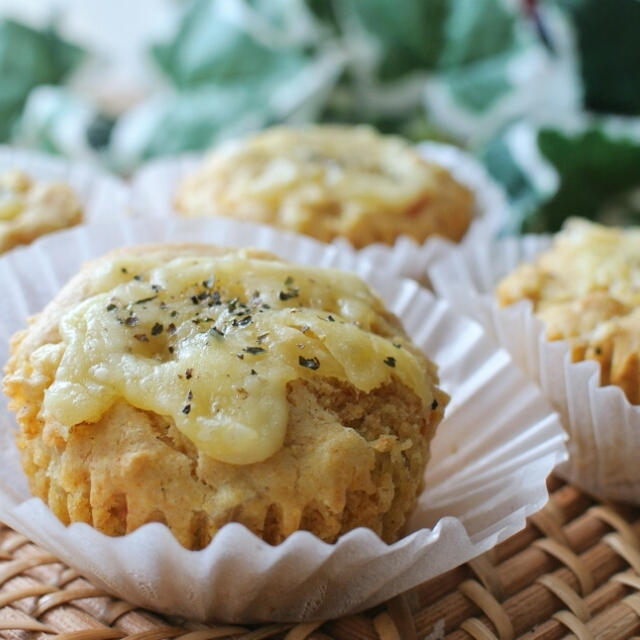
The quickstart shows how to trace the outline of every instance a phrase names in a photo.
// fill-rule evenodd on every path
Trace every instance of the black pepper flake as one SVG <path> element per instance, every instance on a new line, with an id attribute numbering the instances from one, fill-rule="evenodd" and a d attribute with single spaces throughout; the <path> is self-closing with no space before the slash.
<path id="1" fill-rule="evenodd" d="M 289 286 L 294 283 L 294 279 L 293 277 L 289 275 L 285 280 L 284 282 L 285 286 Z"/>
<path id="2" fill-rule="evenodd" d="M 279 294 L 279 298 L 281 301 L 285 301 L 294 298 L 298 297 L 299 293 L 298 289 L 296 288 L 291 288 L 286 291 L 280 291 Z"/>
<path id="3" fill-rule="evenodd" d="M 145 298 L 141 299 L 140 299 L 134 302 L 135 305 L 143 304 L 151 301 L 157 298 L 157 295 L 156 295 Z"/>
<path id="4" fill-rule="evenodd" d="M 193 374 L 193 372 L 192 368 L 188 368 L 185 372 L 185 378 L 187 379 L 191 379 Z"/>
<path id="5" fill-rule="evenodd" d="M 172 312 L 171 310 L 170 316 L 172 317 L 176 317 L 178 316 L 178 312 L 177 310 L 173 310 Z"/>
<path id="6" fill-rule="evenodd" d="M 205 291 L 202 292 L 197 295 L 199 296 L 197 296 L 200 301 L 204 300 L 209 297 L 209 293 Z"/>
<path id="7" fill-rule="evenodd" d="M 188 415 L 189 414 L 191 410 L 191 405 L 189 404 L 187 404 L 183 407 L 182 412 L 186 415 Z"/>
<path id="8" fill-rule="evenodd" d="M 396 361 L 394 357 L 390 356 L 388 356 L 388 357 L 384 359 L 384 363 L 388 366 L 394 368 L 396 364 Z"/>
<path id="9" fill-rule="evenodd" d="M 256 347 L 250 346 L 252 347 L 247 347 L 242 350 L 245 352 L 254 355 L 258 354 L 266 352 L 265 351 L 265 349 L 261 347 Z"/>
<path id="10" fill-rule="evenodd" d="M 212 294 L 211 301 L 216 306 L 221 304 L 220 294 L 217 290 Z"/>
<path id="11" fill-rule="evenodd" d="M 192 400 L 193 396 L 192 390 L 190 389 L 189 388 L 187 395 L 187 400 Z"/>
<path id="12" fill-rule="evenodd" d="M 252 321 L 252 317 L 249 315 L 247 315 L 238 322 L 238 325 L 242 327 L 246 326 L 247 325 Z"/>
<path id="13" fill-rule="evenodd" d="M 107 311 L 111 311 L 115 309 L 116 309 L 116 305 L 112 303 L 110 303 L 106 308 Z"/>
<path id="14" fill-rule="evenodd" d="M 146 334 L 142 333 L 140 334 L 135 334 L 133 337 L 137 340 L 141 342 L 149 342 L 148 336 Z"/>
<path id="15" fill-rule="evenodd" d="M 437 409 L 438 405 L 438 401 L 435 399 L 434 399 L 431 404 L 431 409 L 433 410 Z"/>
<path id="16" fill-rule="evenodd" d="M 335 320 L 333 316 L 329 314 L 327 317 L 328 321 L 333 322 L 335 322 Z"/>
<path id="17" fill-rule="evenodd" d="M 134 315 L 131 315 L 126 318 L 124 322 L 126 326 L 136 326 L 139 322 L 139 321 L 138 317 Z"/>
<path id="18" fill-rule="evenodd" d="M 138 274 L 133 276 L 133 279 L 137 281 L 142 281 L 142 276 Z"/>
<path id="19" fill-rule="evenodd" d="M 238 298 L 237 297 L 232 299 L 227 303 L 227 308 L 230 313 L 234 311 L 235 311 L 238 302 Z"/>
<path id="20" fill-rule="evenodd" d="M 312 370 L 316 370 L 320 367 L 320 363 L 317 357 L 313 357 L 308 359 L 303 357 L 304 356 L 299 356 L 298 361 L 299 365 Z"/>
<path id="21" fill-rule="evenodd" d="M 121 270 L 122 273 L 124 274 L 128 273 L 127 269 L 124 267 L 122 267 Z"/>
<path id="22" fill-rule="evenodd" d="M 244 354 L 236 354 L 237 358 L 241 360 L 244 360 Z"/>
<path id="23" fill-rule="evenodd" d="M 197 296 L 194 295 L 190 298 L 192 302 L 195 305 L 199 304 L 199 301 Z"/>
<path id="24" fill-rule="evenodd" d="M 397 343 L 392 343 L 395 348 L 400 349 L 402 348 L 402 345 Z"/>
<path id="25" fill-rule="evenodd" d="M 214 326 L 209 329 L 208 333 L 213 336 L 220 336 L 220 337 L 224 336 L 224 333 L 215 326 Z"/>
<path id="26" fill-rule="evenodd" d="M 268 332 L 257 336 L 256 341 L 259 343 L 261 343 L 268 337 L 269 333 Z"/>
<path id="27" fill-rule="evenodd" d="M 167 333 L 170 335 L 174 335 L 176 332 L 176 327 L 174 323 L 170 323 L 167 327 Z"/>
<path id="28" fill-rule="evenodd" d="M 156 284 L 152 284 L 150 285 L 152 290 L 157 293 L 158 292 L 162 289 L 161 285 Z"/>
<path id="29" fill-rule="evenodd" d="M 213 285 L 214 280 L 213 277 L 208 278 L 208 279 L 203 281 L 202 284 L 205 288 L 211 288 Z"/>
<path id="30" fill-rule="evenodd" d="M 250 372 L 252 376 L 253 375 L 257 375 L 257 374 L 256 370 L 252 368 Z"/>
<path id="31" fill-rule="evenodd" d="M 271 309 L 271 306 L 269 304 L 265 303 L 263 303 L 262 305 L 261 303 L 261 308 L 266 310 Z"/>
<path id="32" fill-rule="evenodd" d="M 596 355 L 601 355 L 601 351 L 602 352 L 600 347 L 596 347 L 595 350 L 594 349 Z"/>
<path id="33" fill-rule="evenodd" d="M 174 352 L 174 348 L 173 346 L 169 346 L 168 349 L 169 353 L 173 354 Z"/>

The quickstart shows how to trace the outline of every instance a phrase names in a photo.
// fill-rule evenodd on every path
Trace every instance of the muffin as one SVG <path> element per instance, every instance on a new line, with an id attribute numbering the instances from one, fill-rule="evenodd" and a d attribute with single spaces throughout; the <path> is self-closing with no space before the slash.
<path id="1" fill-rule="evenodd" d="M 579 219 L 571 219 L 555 238 L 552 247 L 539 255 L 533 263 L 521 265 L 497 285 L 497 295 L 500 305 L 507 305 L 521 299 L 532 300 L 534 313 L 545 323 L 547 340 L 567 340 L 570 346 L 570 355 L 573 362 L 590 359 L 600 363 L 600 383 L 617 385 L 623 390 L 628 400 L 634 404 L 640 403 L 640 260 L 640 229 L 623 229 L 607 227 Z"/>
<path id="2" fill-rule="evenodd" d="M 239 522 L 273 545 L 302 528 L 329 542 L 358 525 L 369 527 L 389 543 L 398 537 L 420 490 L 431 441 L 448 397 L 438 388 L 435 366 L 409 341 L 399 321 L 355 275 L 332 270 L 297 266 L 258 251 L 232 251 L 207 245 L 155 245 L 118 250 L 86 265 L 39 315 L 13 338 L 3 386 L 19 422 L 18 444 L 32 492 L 43 499 L 63 522 L 86 522 L 109 535 L 123 535 L 152 520 L 165 523 L 184 547 L 203 548 L 226 522 Z"/>
<path id="3" fill-rule="evenodd" d="M 42 235 L 81 223 L 83 212 L 79 201 L 71 187 L 62 182 L 34 182 L 23 170 L 13 169 L 0 173 L 0 252 L 4 252 L 17 246 L 29 243 Z"/>
<path id="4" fill-rule="evenodd" d="M 177 187 L 174 202 L 175 210 L 186 216 L 228 216 L 238 219 L 268 224 L 309 235 L 326 242 L 342 236 L 358 249 L 374 243 L 393 244 L 399 236 L 405 235 L 420 243 L 430 236 L 437 235 L 456 241 L 461 239 L 472 221 L 473 199 L 471 193 L 452 178 L 447 170 L 423 159 L 413 147 L 398 137 L 381 135 L 372 128 L 327 125 L 296 128 L 276 127 L 214 149 L 198 170 L 182 179 Z"/>

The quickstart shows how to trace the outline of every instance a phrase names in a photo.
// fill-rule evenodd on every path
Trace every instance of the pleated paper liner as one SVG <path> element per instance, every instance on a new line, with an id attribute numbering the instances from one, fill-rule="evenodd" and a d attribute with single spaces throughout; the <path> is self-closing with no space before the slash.
<path id="1" fill-rule="evenodd" d="M 107 222 L 113 219 L 130 213 L 130 193 L 128 185 L 119 178 L 95 166 L 85 163 L 68 161 L 60 157 L 36 151 L 0 145 L 0 173 L 6 170 L 17 169 L 24 170 L 33 180 L 47 182 L 65 182 L 71 186 L 83 207 L 83 221 L 89 223 Z"/>
<path id="2" fill-rule="evenodd" d="M 432 142 L 419 144 L 417 149 L 424 158 L 449 170 L 455 179 L 469 189 L 474 194 L 474 219 L 465 237 L 468 242 L 474 242 L 477 237 L 496 234 L 508 220 L 509 210 L 504 193 L 488 174 L 482 165 L 471 155 L 454 146 Z M 133 177 L 131 187 L 132 207 L 136 214 L 147 216 L 180 216 L 173 206 L 176 188 L 181 179 L 193 172 L 200 166 L 204 158 L 203 154 L 185 154 L 152 161 L 142 167 Z M 420 245 L 407 236 L 401 236 L 392 247 L 377 242 L 356 252 L 379 264 L 384 263 L 389 270 L 423 281 L 427 267 L 437 255 L 437 246 L 428 239 Z M 344 251 L 355 251 L 345 239 L 338 239 L 333 243 Z"/>
<path id="3" fill-rule="evenodd" d="M 500 278 L 511 271 L 522 261 L 528 262 L 551 244 L 551 236 L 524 236 L 519 238 L 506 238 L 482 244 L 445 248 L 437 261 L 428 269 L 432 284 L 438 293 L 449 300 L 454 307 L 468 314 L 482 324 L 495 343 L 505 348 L 528 377 L 539 385 L 547 399 L 558 412 L 569 437 L 570 459 L 557 470 L 571 482 L 600 497 L 640 502 L 640 467 L 637 453 L 640 449 L 640 406 L 630 404 L 621 389 L 615 386 L 601 387 L 599 363 L 589 360 L 572 364 L 567 341 L 546 341 L 544 333 L 544 326 L 533 314 L 531 304 L 526 300 L 502 309 L 494 301 L 493 290 Z"/>
<path id="4" fill-rule="evenodd" d="M 171 638 L 178 640 L 230 639 L 235 640 L 435 640 L 559 640 L 566 637 L 581 640 L 623 640 L 640 635 L 640 509 L 617 504 L 605 504 L 554 477 L 549 482 L 551 497 L 546 507 L 529 518 L 525 528 L 477 558 L 360 614 L 298 624 L 272 623 L 246 626 L 199 622 L 153 613 L 106 594 L 51 554 L 5 526 L 0 528 L 0 637 L 9 640 L 35 639 L 40 640 L 149 640 Z"/>
<path id="5" fill-rule="evenodd" d="M 447 415 L 433 442 L 425 487 L 406 536 L 389 546 L 367 529 L 356 529 L 329 546 L 305 531 L 295 533 L 277 547 L 266 544 L 238 524 L 228 524 L 202 551 L 187 551 L 178 544 L 164 525 L 151 523 L 121 538 L 108 538 L 84 523 L 64 527 L 38 499 L 30 499 L 13 442 L 15 422 L 4 401 L 0 409 L 0 519 L 79 571 L 100 588 L 136 604 L 193 619 L 215 619 L 230 622 L 297 621 L 340 616 L 378 604 L 485 551 L 522 528 L 526 516 L 538 510 L 548 498 L 544 479 L 565 456 L 564 435 L 555 415 L 505 354 L 488 341 L 479 325 L 454 312 L 414 282 L 376 271 L 370 262 L 303 237 L 222 219 L 190 220 L 156 219 L 122 220 L 112 225 L 76 228 L 44 239 L 0 259 L 0 291 L 5 302 L 0 308 L 0 359 L 6 361 L 9 335 L 24 325 L 24 317 L 40 309 L 85 260 L 116 246 L 153 242 L 205 241 L 225 245 L 262 247 L 297 262 L 353 269 L 369 282 L 403 321 L 412 340 L 439 365 L 441 386 L 452 395 Z"/>

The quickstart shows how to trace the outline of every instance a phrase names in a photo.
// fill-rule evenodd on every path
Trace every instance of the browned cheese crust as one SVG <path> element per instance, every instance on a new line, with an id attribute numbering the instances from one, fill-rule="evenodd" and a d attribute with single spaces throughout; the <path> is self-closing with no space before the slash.
<path id="1" fill-rule="evenodd" d="M 547 340 L 568 339 L 572 361 L 596 360 L 601 366 L 600 381 L 602 385 L 618 385 L 632 404 L 640 404 L 640 297 L 639 293 L 640 271 L 637 257 L 640 253 L 640 230 L 609 228 L 574 218 L 556 237 L 552 248 L 541 254 L 532 264 L 523 264 L 500 282 L 496 290 L 499 304 L 507 305 L 522 299 L 531 299 L 535 313 L 545 322 Z"/>
<path id="2" fill-rule="evenodd" d="M 412 146 L 398 137 L 380 135 L 371 128 L 325 125 L 297 129 L 281 127 L 270 129 L 212 151 L 202 166 L 178 185 L 175 200 L 175 208 L 185 216 L 223 216 L 263 223 L 309 235 L 325 242 L 343 236 L 357 249 L 377 242 L 393 244 L 399 236 L 405 235 L 420 243 L 430 236 L 437 235 L 456 241 L 462 238 L 471 222 L 473 206 L 472 194 L 452 178 L 447 170 L 423 159 Z"/>
<path id="3" fill-rule="evenodd" d="M 78 224 L 82 219 L 82 208 L 76 195 L 69 185 L 61 182 L 53 182 L 49 183 L 34 181 L 25 173 L 19 170 L 0 172 L 0 253 L 21 245 L 28 244 L 42 235 Z"/>

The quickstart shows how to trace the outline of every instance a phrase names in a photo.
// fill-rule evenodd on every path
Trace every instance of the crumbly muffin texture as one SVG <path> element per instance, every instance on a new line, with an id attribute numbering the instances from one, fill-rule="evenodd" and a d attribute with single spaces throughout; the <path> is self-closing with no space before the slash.
<path id="1" fill-rule="evenodd" d="M 398 236 L 407 235 L 420 243 L 433 234 L 456 241 L 461 240 L 472 218 L 473 198 L 469 191 L 453 179 L 447 170 L 423 159 L 408 143 L 397 137 L 381 135 L 371 128 L 326 125 L 296 128 L 276 127 L 222 146 L 211 153 L 199 170 L 183 179 L 178 186 L 174 203 L 177 210 L 187 216 L 208 216 L 219 215 L 268 224 L 309 235 L 326 242 L 342 236 L 358 249 L 376 242 L 393 244 Z"/>
<path id="2" fill-rule="evenodd" d="M 14 336 L 3 386 L 19 422 L 18 445 L 33 494 L 41 497 L 64 523 L 84 521 L 109 535 L 123 535 L 150 521 L 164 522 L 184 547 L 202 549 L 227 522 L 239 522 L 268 542 L 276 544 L 298 529 L 308 530 L 327 542 L 358 526 L 369 527 L 389 542 L 398 538 L 421 490 L 431 441 L 448 399 L 438 387 L 435 366 L 409 341 L 399 322 L 357 277 L 336 271 L 296 267 L 263 252 L 227 250 L 203 245 L 160 245 L 120 250 L 88 264 L 28 326 Z"/>
<path id="3" fill-rule="evenodd" d="M 496 290 L 499 304 L 507 305 L 521 299 L 531 299 L 536 314 L 545 322 L 547 340 L 568 339 L 572 361 L 594 359 L 601 365 L 601 385 L 615 384 L 621 387 L 630 402 L 636 404 L 640 403 L 640 260 L 640 228 L 621 229 L 603 226 L 579 219 L 571 219 L 555 238 L 552 247 L 538 256 L 533 263 L 522 265 L 500 282 Z"/>
<path id="4" fill-rule="evenodd" d="M 83 213 L 81 205 L 70 186 L 61 182 L 41 182 L 32 180 L 24 171 L 16 169 L 0 172 L 0 252 L 4 252 L 17 246 L 27 244 L 42 235 L 81 223 Z"/>

